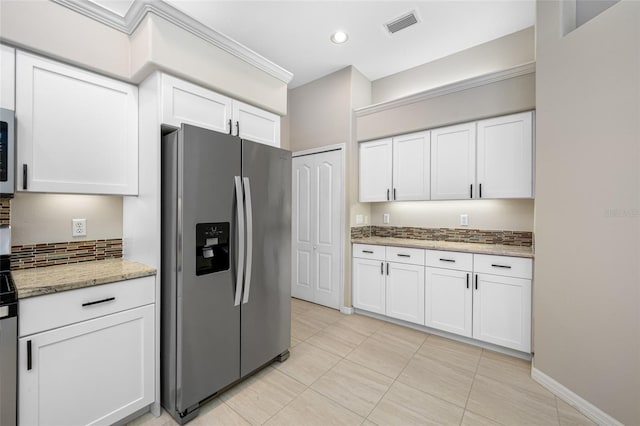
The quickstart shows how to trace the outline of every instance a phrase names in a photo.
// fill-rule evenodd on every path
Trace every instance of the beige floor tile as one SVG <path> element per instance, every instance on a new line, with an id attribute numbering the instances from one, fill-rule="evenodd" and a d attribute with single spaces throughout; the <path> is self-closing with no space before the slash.
<path id="1" fill-rule="evenodd" d="M 404 368 L 415 352 L 410 345 L 405 341 L 400 339 L 388 338 L 377 334 L 377 331 L 351 352 L 346 358 L 361 365 L 383 374 L 392 378 L 396 378 Z"/>
<path id="2" fill-rule="evenodd" d="M 474 372 L 441 361 L 416 354 L 411 360 L 399 376 L 397 380 L 405 384 L 440 398 L 464 408 L 473 382 Z"/>
<path id="3" fill-rule="evenodd" d="M 250 425 L 250 423 L 244 419 L 236 412 L 218 398 L 216 398 L 200 408 L 199 414 L 195 419 L 188 423 L 191 426 L 213 426 L 222 425 L 227 426 L 246 425 Z"/>
<path id="4" fill-rule="evenodd" d="M 531 366 L 529 361 L 489 351 L 483 351 L 476 373 L 476 374 L 509 384 L 509 385 L 516 386 L 526 391 L 538 393 L 547 397 L 554 397 L 551 393 L 542 386 L 530 378 Z"/>
<path id="5" fill-rule="evenodd" d="M 368 415 L 393 383 L 393 379 L 347 360 L 343 360 L 314 383 L 311 388 L 356 413 L 364 417 Z"/>
<path id="6" fill-rule="evenodd" d="M 474 413 L 468 410 L 466 410 L 462 421 L 461 426 L 502 426 L 501 424 L 487 418 Z"/>
<path id="7" fill-rule="evenodd" d="M 421 346 L 429 334 L 425 332 L 416 330 L 406 327 L 390 323 L 387 323 L 374 334 L 387 338 L 391 338 L 403 341 L 415 351 Z"/>
<path id="8" fill-rule="evenodd" d="M 156 417 L 149 412 L 128 423 L 127 422 L 127 426 L 176 426 L 179 424 L 174 421 L 166 410 L 162 409 L 162 412 L 160 416 Z"/>
<path id="9" fill-rule="evenodd" d="M 310 385 L 331 368 L 340 360 L 340 357 L 318 348 L 305 342 L 303 342 L 290 349 L 290 358 L 282 363 L 273 364 L 275 368 L 306 385 Z"/>
<path id="10" fill-rule="evenodd" d="M 345 315 L 341 313 L 337 310 L 318 305 L 317 304 L 314 308 L 305 313 L 300 316 L 306 318 L 307 318 L 311 321 L 315 321 L 324 328 L 325 327 L 338 321 L 342 319 Z"/>
<path id="11" fill-rule="evenodd" d="M 362 315 L 358 314 L 354 314 L 352 315 L 347 315 L 338 322 L 337 323 L 345 326 L 357 332 L 366 336 L 369 336 L 384 326 L 384 322 L 380 320 Z"/>
<path id="12" fill-rule="evenodd" d="M 322 328 L 322 326 L 310 323 L 310 322 L 300 317 L 296 317 L 291 319 L 291 333 L 292 337 L 302 341 L 306 339 L 319 332 Z"/>
<path id="13" fill-rule="evenodd" d="M 307 426 L 346 425 L 361 425 L 363 418 L 348 410 L 326 397 L 310 389 L 308 389 L 269 420 L 265 425 L 289 425 L 298 426 L 303 425 Z"/>
<path id="14" fill-rule="evenodd" d="M 463 414 L 463 409 L 440 399 L 400 383 L 395 382 L 367 419 L 379 425 L 459 425 Z"/>
<path id="15" fill-rule="evenodd" d="M 291 310 L 292 316 L 301 314 L 306 312 L 313 308 L 314 304 L 298 299 L 292 297 L 291 300 Z"/>
<path id="16" fill-rule="evenodd" d="M 362 424 L 362 426 L 378 426 L 378 425 L 367 419 L 366 418 Z"/>
<path id="17" fill-rule="evenodd" d="M 259 373 L 221 395 L 220 399 L 252 424 L 261 425 L 306 389 L 306 386 L 283 373 L 271 367 L 267 367 Z"/>
<path id="18" fill-rule="evenodd" d="M 581 413 L 573 407 L 562 400 L 556 397 L 558 411 L 560 423 L 561 426 L 595 426 L 596 424 Z"/>
<path id="19" fill-rule="evenodd" d="M 336 323 L 329 326 L 307 339 L 307 342 L 321 348 L 329 351 L 343 357 L 345 356 L 366 339 L 366 336 L 346 327 L 342 324 Z"/>
<path id="20" fill-rule="evenodd" d="M 303 341 L 296 338 L 293 336 L 291 336 L 291 338 L 290 347 L 294 347 L 300 343 Z"/>
<path id="21" fill-rule="evenodd" d="M 471 372 L 475 372 L 482 353 L 482 349 L 477 347 L 458 342 L 438 336 L 430 335 L 418 351 L 418 354 L 432 359 L 439 360 L 457 367 L 463 368 Z"/>
<path id="22" fill-rule="evenodd" d="M 553 394 L 549 397 L 538 392 L 532 392 L 522 388 L 476 374 L 466 408 L 473 412 L 506 425 L 558 425 L 558 415 Z"/>

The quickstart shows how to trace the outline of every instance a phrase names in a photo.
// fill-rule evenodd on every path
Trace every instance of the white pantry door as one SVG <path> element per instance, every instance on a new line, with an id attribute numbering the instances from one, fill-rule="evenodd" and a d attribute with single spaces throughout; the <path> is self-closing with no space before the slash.
<path id="1" fill-rule="evenodd" d="M 341 150 L 293 157 L 292 235 L 293 239 L 292 278 L 292 296 L 301 299 L 339 309 L 342 274 L 342 221 L 343 167 Z"/>

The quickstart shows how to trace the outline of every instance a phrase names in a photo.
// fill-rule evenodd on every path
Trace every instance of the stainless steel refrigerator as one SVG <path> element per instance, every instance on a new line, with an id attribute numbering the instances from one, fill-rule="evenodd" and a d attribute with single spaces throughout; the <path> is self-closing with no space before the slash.
<path id="1" fill-rule="evenodd" d="M 282 361 L 288 358 L 290 342 L 291 200 L 291 155 L 288 151 L 189 125 L 182 125 L 181 129 L 164 136 L 162 142 L 162 169 L 161 368 L 161 401 L 166 409 L 181 425 L 196 417 L 201 403 L 225 388 L 274 360 Z"/>

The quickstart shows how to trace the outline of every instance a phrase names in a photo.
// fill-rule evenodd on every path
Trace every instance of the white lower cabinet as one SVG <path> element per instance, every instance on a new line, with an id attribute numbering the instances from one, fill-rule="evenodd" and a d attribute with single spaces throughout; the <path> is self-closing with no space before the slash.
<path id="1" fill-rule="evenodd" d="M 395 318 L 418 324 L 424 324 L 424 277 L 425 269 L 423 265 L 404 264 L 392 262 L 387 262 L 386 301 L 386 315 Z"/>
<path id="2" fill-rule="evenodd" d="M 384 262 L 380 260 L 375 260 L 359 258 L 353 258 L 353 303 L 354 307 L 368 311 L 381 314 L 385 314 L 385 285 Z"/>
<path id="3" fill-rule="evenodd" d="M 531 280 L 525 279 L 486 274 L 475 274 L 473 305 L 473 337 L 483 341 L 525 352 L 530 352 L 531 346 Z"/>
<path id="4" fill-rule="evenodd" d="M 153 276 L 128 281 L 66 292 L 73 305 L 67 308 L 73 313 L 78 294 L 85 301 L 80 309 L 96 313 L 97 317 L 21 337 L 19 339 L 19 425 L 108 425 L 117 422 L 152 403 L 155 398 L 155 344 L 155 307 L 154 303 L 104 315 L 110 304 L 116 310 L 120 297 L 117 285 L 123 283 L 141 287 L 140 291 L 151 294 L 154 288 Z M 54 312 L 65 304 L 65 293 L 57 293 L 50 296 L 40 296 L 33 298 L 35 302 L 42 302 L 51 296 L 54 307 L 51 312 L 42 312 L 42 317 Z M 27 305 L 26 314 L 34 313 Z M 113 296 L 107 297 L 113 285 Z M 29 305 L 30 299 L 25 299 L 22 303 Z"/>
<path id="5" fill-rule="evenodd" d="M 417 249 L 355 244 L 353 248 L 353 304 L 356 308 L 440 330 L 528 353 L 531 351 L 531 294 L 532 260 L 525 258 Z"/>
<path id="6" fill-rule="evenodd" d="M 471 273 L 463 271 L 427 267 L 425 274 L 425 325 L 434 328 L 472 338 L 472 291 L 470 287 Z"/>

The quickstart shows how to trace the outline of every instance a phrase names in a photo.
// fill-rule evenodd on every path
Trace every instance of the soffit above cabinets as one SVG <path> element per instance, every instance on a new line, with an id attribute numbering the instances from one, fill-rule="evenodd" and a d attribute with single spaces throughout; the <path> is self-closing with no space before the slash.
<path id="1" fill-rule="evenodd" d="M 152 13 L 160 17 L 250 64 L 285 83 L 289 83 L 293 77 L 292 73 L 227 36 L 207 26 L 163 1 L 153 0 L 50 0 L 56 3 L 129 35 L 133 34 L 147 13 Z"/>

